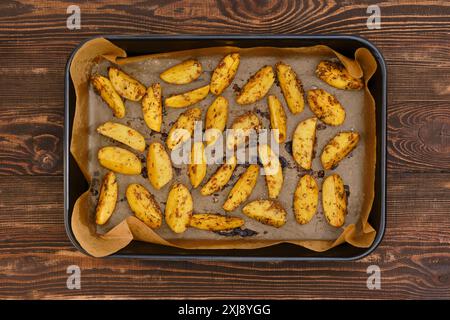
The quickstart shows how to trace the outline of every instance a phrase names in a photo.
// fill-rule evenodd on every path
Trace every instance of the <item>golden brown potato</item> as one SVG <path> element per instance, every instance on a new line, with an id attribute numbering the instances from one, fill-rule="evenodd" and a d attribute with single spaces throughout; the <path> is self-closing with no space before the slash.
<path id="1" fill-rule="evenodd" d="M 206 175 L 207 167 L 204 145 L 202 141 L 194 142 L 191 149 L 190 162 L 188 166 L 188 173 L 190 181 L 193 187 L 194 188 L 198 187 Z"/>
<path id="2" fill-rule="evenodd" d="M 152 194 L 143 186 L 139 184 L 131 184 L 127 187 L 126 194 L 127 201 L 131 209 L 137 218 L 142 221 L 151 228 L 159 228 L 162 223 L 162 213 L 159 205 Z"/>
<path id="3" fill-rule="evenodd" d="M 186 111 L 180 115 L 169 131 L 166 141 L 166 144 L 169 149 L 172 150 L 184 143 L 186 140 L 190 139 L 193 134 L 195 127 L 195 122 L 201 120 L 201 114 L 202 112 L 200 108 L 191 108 Z"/>
<path id="4" fill-rule="evenodd" d="M 216 95 L 220 95 L 231 83 L 237 71 L 240 61 L 240 57 L 239 53 L 232 53 L 225 56 L 217 66 L 212 74 L 210 83 L 211 87 L 211 92 Z"/>
<path id="5" fill-rule="evenodd" d="M 287 124 L 287 120 L 285 112 L 280 102 L 277 97 L 273 95 L 268 95 L 268 103 L 270 115 L 270 121 L 272 130 L 278 130 L 278 135 L 279 136 L 275 135 L 275 140 L 279 143 L 283 143 L 286 138 Z"/>
<path id="6" fill-rule="evenodd" d="M 116 177 L 114 173 L 110 171 L 104 176 L 101 187 L 100 192 L 98 203 L 96 209 L 96 222 L 98 225 L 102 225 L 106 223 L 114 212 L 117 201 L 118 195 L 118 187 Z"/>
<path id="7" fill-rule="evenodd" d="M 352 77 L 345 68 L 342 64 L 329 61 L 321 61 L 316 68 L 316 75 L 322 80 L 331 86 L 339 89 L 350 90 L 358 90 L 362 89 L 364 85 L 362 79 Z"/>
<path id="8" fill-rule="evenodd" d="M 130 76 L 126 73 L 114 67 L 109 67 L 108 72 L 109 78 L 114 88 L 120 96 L 129 100 L 134 101 L 140 101 L 146 92 L 145 86 L 137 80 Z"/>
<path id="9" fill-rule="evenodd" d="M 162 120 L 162 92 L 161 87 L 159 83 L 155 83 L 148 87 L 146 93 L 142 99 L 141 103 L 142 107 L 143 117 L 146 124 L 150 129 L 157 132 L 161 132 Z"/>
<path id="10" fill-rule="evenodd" d="M 132 175 L 137 175 L 141 173 L 142 167 L 141 162 L 137 156 L 131 152 L 125 149 L 119 147 L 111 146 L 107 146 L 99 149 L 98 154 L 98 159 L 101 165 L 106 168 L 115 172 L 123 174 Z"/>
<path id="11" fill-rule="evenodd" d="M 324 148 L 321 155 L 321 161 L 323 168 L 327 170 L 334 169 L 343 158 L 344 158 L 356 147 L 359 140 L 359 134 L 356 132 L 352 132 L 342 132 L 333 137 Z"/>
<path id="12" fill-rule="evenodd" d="M 305 102 L 304 99 L 304 91 L 300 80 L 294 71 L 289 65 L 280 62 L 276 64 L 277 76 L 279 83 L 287 104 L 290 110 L 293 114 L 297 114 L 303 111 Z"/>
<path id="13" fill-rule="evenodd" d="M 316 213 L 318 201 L 319 191 L 317 183 L 315 179 L 307 174 L 300 178 L 294 194 L 294 211 L 296 220 L 300 224 L 308 224 Z"/>
<path id="14" fill-rule="evenodd" d="M 237 97 L 236 102 L 241 105 L 250 104 L 255 102 L 263 98 L 268 92 L 272 86 L 274 82 L 275 78 L 272 66 L 264 66 L 249 79 L 240 92 Z"/>
<path id="15" fill-rule="evenodd" d="M 251 202 L 244 206 L 242 210 L 245 215 L 262 223 L 268 225 L 278 228 L 282 226 L 286 223 L 286 212 L 279 202 L 274 200 L 256 200 Z"/>
<path id="16" fill-rule="evenodd" d="M 218 96 L 214 101 L 207 109 L 205 124 L 205 138 L 207 145 L 215 143 L 224 130 L 226 126 L 228 117 L 228 100 L 222 96 Z"/>
<path id="17" fill-rule="evenodd" d="M 202 87 L 186 92 L 181 94 L 173 95 L 165 99 L 165 106 L 173 108 L 182 108 L 190 106 L 206 98 L 209 92 L 210 87 L 209 84 Z"/>
<path id="18" fill-rule="evenodd" d="M 293 157 L 297 164 L 302 168 L 306 170 L 311 169 L 314 150 L 316 131 L 317 118 L 313 117 L 305 120 L 299 123 L 295 131 L 293 136 L 292 147 Z"/>
<path id="19" fill-rule="evenodd" d="M 167 224 L 173 232 L 177 233 L 181 233 L 185 231 L 188 225 L 192 215 L 193 207 L 193 200 L 191 195 L 187 187 L 180 183 L 175 183 L 172 187 L 168 195 L 165 211 L 165 219 Z"/>
<path id="20" fill-rule="evenodd" d="M 268 194 L 271 199 L 277 198 L 282 189 L 283 181 L 283 176 L 282 167 L 278 157 L 271 149 L 268 145 L 264 144 L 260 144 L 258 147 L 258 151 L 259 157 L 264 169 L 265 174 L 265 178 L 268 189 Z"/>
<path id="21" fill-rule="evenodd" d="M 335 96 L 329 93 L 322 89 L 313 89 L 308 91 L 308 102 L 311 110 L 317 117 L 319 119 L 326 124 L 330 125 L 335 126 L 341 125 L 344 121 L 346 116 L 345 110 Z"/>
<path id="22" fill-rule="evenodd" d="M 239 178 L 237 182 L 236 182 L 228 195 L 227 199 L 223 205 L 223 209 L 226 211 L 232 211 L 236 209 L 240 204 L 246 201 L 251 194 L 256 184 L 259 173 L 259 166 L 256 164 L 251 164 L 247 169 Z"/>
<path id="23" fill-rule="evenodd" d="M 220 214 L 201 213 L 193 214 L 190 220 L 189 226 L 199 229 L 209 231 L 223 231 L 238 228 L 244 225 L 244 220 L 238 217 L 219 215 Z"/>
<path id="24" fill-rule="evenodd" d="M 227 137 L 227 143 L 226 141 L 227 146 L 230 150 L 235 148 L 248 141 L 249 135 L 253 132 L 257 132 L 261 129 L 261 124 L 260 120 L 257 115 L 253 112 L 249 111 L 241 115 L 234 120 L 231 127 L 232 131 Z"/>
<path id="25" fill-rule="evenodd" d="M 119 123 L 110 122 L 106 122 L 97 128 L 97 132 L 105 136 L 115 140 L 124 144 L 136 150 L 141 152 L 145 150 L 145 140 L 143 136 L 137 131 L 129 127 Z"/>
<path id="26" fill-rule="evenodd" d="M 164 186 L 172 179 L 173 175 L 171 160 L 164 147 L 161 143 L 157 142 L 152 142 L 149 146 L 147 157 L 147 170 L 148 178 L 153 187 L 158 190 Z"/>
<path id="27" fill-rule="evenodd" d="M 204 196 L 212 194 L 221 190 L 228 182 L 232 176 L 237 164 L 237 160 L 235 154 L 234 156 L 229 157 L 225 163 L 221 165 L 218 169 L 208 181 L 202 188 L 200 192 Z"/>
<path id="28" fill-rule="evenodd" d="M 202 67 L 200 62 L 194 59 L 190 59 L 180 63 L 166 70 L 160 74 L 160 78 L 164 81 L 171 84 L 186 84 L 190 83 L 195 80 L 201 75 L 202 71 Z"/>
<path id="29" fill-rule="evenodd" d="M 322 188 L 322 204 L 324 212 L 325 217 L 329 224 L 335 227 L 340 227 L 344 224 L 345 220 L 345 216 L 347 212 L 347 196 L 344 187 L 343 181 L 339 175 L 335 174 L 329 176 L 323 181 Z"/>
<path id="30" fill-rule="evenodd" d="M 112 110 L 115 117 L 119 118 L 123 118 L 125 116 L 126 112 L 125 106 L 123 101 L 119 94 L 117 93 L 109 79 L 100 75 L 96 74 L 91 77 L 91 82 L 96 91 Z"/>

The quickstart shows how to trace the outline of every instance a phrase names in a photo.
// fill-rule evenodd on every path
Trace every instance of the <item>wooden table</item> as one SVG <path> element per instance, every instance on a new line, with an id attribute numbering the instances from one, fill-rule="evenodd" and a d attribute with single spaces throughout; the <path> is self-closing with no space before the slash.
<path id="1" fill-rule="evenodd" d="M 346 1 L 341 5 L 326 5 L 316 1 L 305 2 L 268 0 L 259 2 L 247 0 L 229 4 L 224 1 L 132 1 L 127 6 L 118 1 L 81 2 L 81 30 L 66 29 L 67 8 L 73 1 L 55 1 L 7 0 L 0 3 L 0 298 L 300 298 L 450 298 L 450 54 L 449 48 L 450 8 L 448 2 L 403 1 L 399 4 L 381 3 L 381 29 L 369 30 L 366 25 L 368 4 L 357 1 Z M 66 237 L 63 220 L 63 172 L 64 68 L 69 54 L 79 42 L 88 37 L 104 34 L 188 34 L 352 34 L 364 36 L 380 48 L 388 64 L 388 226 L 382 244 L 374 253 L 360 261 L 336 263 L 243 263 L 195 261 L 175 262 L 141 261 L 90 258 L 76 251 Z M 366 285 L 368 265 L 377 264 L 381 270 L 381 290 L 369 290 Z M 81 290 L 68 290 L 66 286 L 68 265 L 78 265 L 81 269 Z"/>

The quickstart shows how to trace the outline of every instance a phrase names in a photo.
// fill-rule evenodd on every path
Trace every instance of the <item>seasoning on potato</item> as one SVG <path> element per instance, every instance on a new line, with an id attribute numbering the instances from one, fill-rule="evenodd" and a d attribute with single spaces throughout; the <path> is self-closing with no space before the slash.
<path id="1" fill-rule="evenodd" d="M 187 187 L 180 183 L 175 183 L 171 188 L 169 192 L 166 204 L 165 211 L 165 219 L 167 224 L 173 232 L 177 233 L 181 233 L 185 231 L 189 224 L 192 215 L 193 209 L 193 200 L 191 195 Z"/>
<path id="2" fill-rule="evenodd" d="M 188 175 L 191 183 L 194 188 L 198 187 L 203 180 L 206 175 L 207 167 L 204 145 L 202 141 L 195 141 L 191 147 L 190 162 L 188 165 Z"/>
<path id="3" fill-rule="evenodd" d="M 362 79 L 351 76 L 344 66 L 342 64 L 330 61 L 321 61 L 317 66 L 315 71 L 318 78 L 319 78 L 331 86 L 339 89 L 348 90 L 358 90 L 362 89 L 364 85 Z"/>
<path id="4" fill-rule="evenodd" d="M 117 93 L 109 79 L 100 75 L 96 74 L 91 77 L 91 82 L 95 90 L 99 93 L 101 97 L 112 110 L 115 117 L 119 118 L 123 118 L 125 116 L 126 112 L 125 106 L 123 101 L 119 94 Z"/>
<path id="5" fill-rule="evenodd" d="M 275 140 L 279 143 L 283 143 L 286 138 L 287 124 L 287 120 L 285 112 L 283 107 L 281 103 L 277 97 L 273 95 L 269 95 L 267 101 L 268 99 L 268 103 L 270 115 L 271 130 L 278 130 L 278 134 L 275 134 Z"/>
<path id="6" fill-rule="evenodd" d="M 347 196 L 345 190 L 343 180 L 338 174 L 334 174 L 329 176 L 323 181 L 322 188 L 322 204 L 324 212 L 326 219 L 330 225 L 336 227 L 340 227 L 344 224 L 345 220 L 345 216 L 347 213 Z"/>
<path id="7" fill-rule="evenodd" d="M 300 178 L 294 193 L 294 199 L 293 204 L 296 221 L 300 224 L 305 224 L 309 223 L 316 213 L 317 209 L 318 202 L 319 192 L 318 186 L 316 180 L 310 175 L 306 174 Z"/>
<path id="8" fill-rule="evenodd" d="M 214 144 L 218 139 L 224 130 L 226 126 L 228 118 L 228 100 L 222 96 L 218 96 L 214 101 L 208 108 L 206 113 L 205 126 L 205 140 L 207 145 Z"/>
<path id="9" fill-rule="evenodd" d="M 264 66 L 251 77 L 241 90 L 238 95 L 236 99 L 237 103 L 242 105 L 249 104 L 253 103 L 263 98 L 268 92 L 272 86 L 274 82 L 275 78 L 272 66 Z"/>
<path id="10" fill-rule="evenodd" d="M 314 148 L 316 132 L 317 118 L 313 117 L 303 121 L 299 123 L 293 135 L 292 146 L 292 153 L 294 159 L 299 166 L 304 169 L 307 170 L 311 169 L 312 165 L 312 161 L 314 152 Z"/>
<path id="11" fill-rule="evenodd" d="M 350 131 L 339 133 L 330 140 L 324 148 L 321 155 L 321 161 L 323 168 L 327 170 L 335 168 L 341 160 L 345 158 L 357 145 L 359 140 L 359 134 L 356 132 Z"/>
<path id="12" fill-rule="evenodd" d="M 244 225 L 244 221 L 242 218 L 208 213 L 197 213 L 192 215 L 191 220 L 190 218 L 189 226 L 202 230 L 211 231 L 223 231 L 238 228 Z"/>
<path id="13" fill-rule="evenodd" d="M 246 170 L 239 178 L 237 182 L 235 183 L 222 207 L 226 211 L 232 211 L 236 209 L 240 204 L 246 201 L 251 194 L 256 184 L 259 173 L 259 166 L 256 164 L 251 164 Z"/>
<path id="14" fill-rule="evenodd" d="M 113 146 L 107 146 L 99 149 L 98 154 L 98 159 L 101 165 L 106 168 L 115 172 L 128 175 L 137 175 L 141 173 L 142 167 L 141 162 L 137 156 L 133 153 L 125 149 L 119 147 Z"/>
<path id="15" fill-rule="evenodd" d="M 200 108 L 195 107 L 187 110 L 180 115 L 169 131 L 166 141 L 166 144 L 169 149 L 172 150 L 184 143 L 186 140 L 190 139 L 193 134 L 195 127 L 195 122 L 200 121 L 202 112 Z"/>
<path id="16" fill-rule="evenodd" d="M 233 80 L 239 66 L 240 61 L 240 57 L 239 53 L 230 53 L 223 58 L 217 66 L 212 74 L 210 84 L 211 88 L 211 92 L 216 95 L 220 95 L 231 83 Z"/>
<path id="17" fill-rule="evenodd" d="M 200 192 L 203 196 L 210 195 L 219 191 L 226 185 L 231 178 L 237 164 L 237 159 L 235 154 L 227 159 L 225 163 L 220 166 L 217 170 L 202 188 Z"/>
<path id="18" fill-rule="evenodd" d="M 194 59 L 190 59 L 182 62 L 166 70 L 160 74 L 160 78 L 167 83 L 174 84 L 186 84 L 190 83 L 195 80 L 201 75 L 202 71 L 202 67 L 200 62 Z"/>
<path id="19" fill-rule="evenodd" d="M 154 229 L 160 227 L 162 223 L 162 213 L 159 205 L 152 194 L 143 186 L 139 184 L 131 184 L 127 187 L 126 194 L 126 198 L 131 210 L 139 220 L 143 221 L 149 227 Z"/>
<path id="20" fill-rule="evenodd" d="M 124 144 L 136 150 L 141 152 L 145 150 L 145 140 L 143 136 L 137 131 L 125 125 L 119 123 L 111 122 L 106 122 L 97 128 L 97 132 L 105 136 L 115 140 Z"/>
<path id="21" fill-rule="evenodd" d="M 173 175 L 172 164 L 169 156 L 164 147 L 161 143 L 157 142 L 152 142 L 149 146 L 147 157 L 147 170 L 148 178 L 153 187 L 158 190 L 167 184 L 172 179 Z"/>
<path id="22" fill-rule="evenodd" d="M 228 149 L 232 150 L 247 142 L 249 138 L 250 134 L 258 132 L 261 128 L 261 122 L 257 115 L 253 111 L 248 111 L 235 119 L 232 124 L 230 134 L 227 135 L 227 140 L 226 142 Z"/>
<path id="23" fill-rule="evenodd" d="M 304 97 L 304 92 L 302 84 L 300 80 L 297 76 L 294 70 L 289 65 L 279 62 L 276 66 L 278 80 L 283 94 L 285 98 L 287 104 L 290 110 L 293 114 L 297 114 L 303 111 L 305 102 Z"/>
<path id="24" fill-rule="evenodd" d="M 286 223 L 286 212 L 279 202 L 274 200 L 256 200 L 251 202 L 244 206 L 242 210 L 245 215 L 262 223 L 268 225 L 278 228 L 282 226 Z"/>
<path id="25" fill-rule="evenodd" d="M 308 103 L 312 112 L 323 122 L 329 125 L 336 126 L 340 125 L 344 122 L 346 115 L 345 110 L 335 96 L 329 93 L 322 89 L 313 89 L 308 91 Z"/>
<path id="26" fill-rule="evenodd" d="M 267 144 L 260 144 L 258 147 L 258 153 L 259 157 L 264 169 L 266 183 L 268 190 L 268 194 L 271 199 L 277 198 L 281 191 L 283 183 L 283 173 L 281 164 L 279 158 L 271 149 Z"/>
<path id="27" fill-rule="evenodd" d="M 101 187 L 100 192 L 98 203 L 96 209 L 96 222 L 98 225 L 102 225 L 106 223 L 110 218 L 114 211 L 116 206 L 118 195 L 118 186 L 115 174 L 111 171 L 104 175 Z"/>
<path id="28" fill-rule="evenodd" d="M 133 101 L 140 101 L 146 92 L 146 87 L 140 82 L 121 70 L 117 68 L 113 67 L 108 67 L 108 74 L 112 84 L 117 93 L 124 98 Z"/>
<path id="29" fill-rule="evenodd" d="M 161 86 L 158 82 L 148 87 L 144 96 L 141 101 L 143 116 L 145 122 L 148 128 L 152 130 L 157 132 L 161 132 L 162 120 L 162 93 Z"/>
<path id="30" fill-rule="evenodd" d="M 173 95 L 165 99 L 164 103 L 166 107 L 175 108 L 184 108 L 192 105 L 206 98 L 209 92 L 210 88 L 209 84 L 199 88 L 180 94 Z"/>

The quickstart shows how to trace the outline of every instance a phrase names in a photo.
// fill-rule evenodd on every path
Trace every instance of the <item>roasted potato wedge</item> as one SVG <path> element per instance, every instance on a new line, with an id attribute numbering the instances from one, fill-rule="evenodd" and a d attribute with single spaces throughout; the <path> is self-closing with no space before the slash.
<path id="1" fill-rule="evenodd" d="M 126 112 L 125 106 L 123 101 L 119 94 L 117 93 L 109 79 L 100 75 L 96 74 L 91 77 L 91 82 L 96 91 L 98 92 L 101 97 L 107 104 L 112 110 L 115 117 L 119 118 L 123 118 L 125 116 Z"/>
<path id="2" fill-rule="evenodd" d="M 251 77 L 239 93 L 236 99 L 237 103 L 242 105 L 249 104 L 253 103 L 263 98 L 268 92 L 272 86 L 274 82 L 275 78 L 272 66 L 264 66 Z"/>
<path id="3" fill-rule="evenodd" d="M 204 145 L 202 141 L 197 141 L 192 144 L 191 152 L 190 157 L 190 162 L 188 165 L 188 175 L 191 183 L 194 188 L 198 187 L 204 178 L 206 174 L 207 168 L 206 156 L 205 154 Z"/>
<path id="4" fill-rule="evenodd" d="M 125 149 L 119 147 L 111 146 L 107 146 L 99 149 L 98 154 L 98 159 L 101 165 L 106 168 L 115 172 L 128 175 L 137 175 L 141 173 L 142 167 L 141 162 L 137 156 L 131 152 Z"/>
<path id="5" fill-rule="evenodd" d="M 195 80 L 201 75 L 202 71 L 202 67 L 200 62 L 194 59 L 190 59 L 180 63 L 166 70 L 160 74 L 160 78 L 167 83 L 174 84 L 186 84 L 190 83 Z"/>
<path id="6" fill-rule="evenodd" d="M 152 142 L 149 146 L 147 157 L 147 172 L 148 178 L 153 187 L 158 190 L 164 186 L 172 179 L 173 175 L 172 164 L 169 156 L 164 147 L 161 143 L 157 142 Z"/>
<path id="7" fill-rule="evenodd" d="M 208 108 L 207 110 L 205 122 L 205 139 L 207 145 L 215 143 L 224 130 L 226 126 L 228 117 L 228 100 L 222 96 L 218 96 L 214 101 Z"/>
<path id="8" fill-rule="evenodd" d="M 141 103 L 142 107 L 143 117 L 147 127 L 156 132 L 161 132 L 162 120 L 162 92 L 160 83 L 155 83 L 148 87 L 146 93 L 142 99 Z"/>
<path id="9" fill-rule="evenodd" d="M 293 114 L 297 114 L 303 111 L 305 102 L 304 96 L 304 92 L 302 84 L 300 80 L 297 76 L 295 72 L 289 65 L 280 62 L 276 64 L 277 76 L 282 92 L 284 96 L 289 109 Z"/>
<path id="10" fill-rule="evenodd" d="M 321 161 L 323 168 L 327 170 L 335 168 L 341 160 L 347 156 L 357 145 L 359 140 L 359 133 L 355 132 L 348 131 L 339 133 L 334 137 L 330 140 L 324 148 L 321 155 Z"/>
<path id="11" fill-rule="evenodd" d="M 270 121 L 272 130 L 278 130 L 278 135 L 275 136 L 275 140 L 279 143 L 283 143 L 286 138 L 287 124 L 287 120 L 285 112 L 283 107 L 277 97 L 273 95 L 268 95 L 268 103 L 270 115 Z"/>
<path id="12" fill-rule="evenodd" d="M 299 224 L 306 224 L 310 222 L 313 217 L 316 213 L 317 209 L 319 192 L 318 186 L 316 180 L 310 175 L 306 174 L 300 178 L 294 193 L 294 199 L 293 203 L 295 218 Z"/>
<path id="13" fill-rule="evenodd" d="M 245 215 L 262 223 L 268 225 L 278 228 L 282 226 L 286 223 L 286 212 L 279 202 L 274 200 L 256 200 L 251 202 L 244 206 L 242 210 Z"/>
<path id="14" fill-rule="evenodd" d="M 316 74 L 318 78 L 319 78 L 331 86 L 339 89 L 348 90 L 358 90 L 362 89 L 364 85 L 362 79 L 352 77 L 342 64 L 329 61 L 321 61 L 316 68 Z"/>
<path id="15" fill-rule="evenodd" d="M 347 196 L 344 187 L 343 181 L 339 175 L 335 174 L 329 176 L 323 181 L 322 188 L 322 204 L 324 212 L 325 217 L 329 224 L 335 227 L 340 227 L 344 224 L 345 220 L 345 216 L 347 212 Z"/>
<path id="16" fill-rule="evenodd" d="M 177 233 L 181 233 L 185 231 L 188 225 L 192 215 L 193 207 L 193 200 L 191 195 L 187 187 L 180 183 L 175 183 L 171 188 L 170 192 L 169 192 L 165 209 L 165 219 L 167 224 L 173 232 Z"/>
<path id="17" fill-rule="evenodd" d="M 316 132 L 317 118 L 313 117 L 303 121 L 299 123 L 293 135 L 292 145 L 292 149 L 293 157 L 297 164 L 302 168 L 306 170 L 311 169 L 312 165 L 312 161 L 314 152 L 314 148 Z"/>
<path id="18" fill-rule="evenodd" d="M 116 178 L 115 173 L 111 171 L 104 175 L 101 187 L 100 192 L 98 203 L 96 209 L 96 222 L 98 225 L 102 225 L 106 223 L 114 212 L 117 201 L 118 195 L 118 187 Z"/>
<path id="19" fill-rule="evenodd" d="M 265 173 L 266 184 L 267 184 L 269 198 L 273 199 L 278 197 L 283 185 L 283 174 L 282 167 L 280 161 L 278 157 L 271 149 L 267 144 L 260 144 L 258 147 L 258 153 L 259 157 L 264 169 Z"/>
<path id="20" fill-rule="evenodd" d="M 106 122 L 97 128 L 97 132 L 105 136 L 115 140 L 124 144 L 136 150 L 141 152 L 145 150 L 145 138 L 137 131 L 129 127 L 119 123 L 111 122 Z"/>
<path id="21" fill-rule="evenodd" d="M 229 157 L 225 163 L 221 165 L 202 188 L 200 192 L 204 196 L 212 194 L 221 190 L 228 182 L 232 176 L 237 164 L 237 160 L 235 154 L 234 156 Z"/>
<path id="22" fill-rule="evenodd" d="M 244 225 L 244 220 L 238 217 L 228 216 L 216 214 L 204 213 L 196 213 L 198 214 L 193 214 L 189 222 L 189 226 L 202 230 L 211 231 L 223 231 L 238 228 Z"/>
<path id="23" fill-rule="evenodd" d="M 240 61 L 240 57 L 239 53 L 232 53 L 225 56 L 217 66 L 212 74 L 210 84 L 211 88 L 210 89 L 212 93 L 216 95 L 220 95 L 231 83 L 236 73 L 239 66 Z"/>
<path id="24" fill-rule="evenodd" d="M 151 228 L 155 229 L 160 227 L 162 223 L 162 213 L 159 205 L 152 194 L 143 186 L 139 184 L 131 184 L 127 187 L 126 194 L 126 198 L 129 205 L 131 209 L 137 218 L 142 221 Z"/>
<path id="25" fill-rule="evenodd" d="M 249 111 L 241 115 L 234 120 L 231 129 L 232 129 L 231 133 L 227 135 L 227 143 L 226 141 L 227 146 L 230 150 L 235 148 L 246 142 L 248 138 L 252 131 L 257 132 L 261 129 L 261 122 L 257 115 L 253 112 Z"/>
<path id="26" fill-rule="evenodd" d="M 344 121 L 346 116 L 345 110 L 335 96 L 329 93 L 322 89 L 313 89 L 308 91 L 308 102 L 311 110 L 317 117 L 319 119 L 326 124 L 330 125 L 335 126 L 341 125 Z"/>
<path id="27" fill-rule="evenodd" d="M 181 114 L 173 125 L 169 131 L 166 141 L 166 145 L 171 151 L 192 137 L 195 127 L 195 122 L 201 120 L 201 114 L 202 112 L 200 108 L 191 108 Z"/>
<path id="28" fill-rule="evenodd" d="M 173 95 L 165 99 L 165 106 L 173 108 L 182 108 L 190 106 L 206 98 L 208 94 L 210 89 L 210 85 L 209 84 L 202 87 L 186 92 L 181 94 Z"/>
<path id="29" fill-rule="evenodd" d="M 146 92 L 146 87 L 141 83 L 137 80 L 130 76 L 126 73 L 114 67 L 109 67 L 108 72 L 109 78 L 114 88 L 120 96 L 126 99 L 133 101 L 140 101 Z"/>
<path id="30" fill-rule="evenodd" d="M 222 207 L 226 211 L 233 211 L 250 196 L 256 184 L 259 173 L 259 166 L 256 164 L 251 164 L 246 170 L 239 178 L 237 182 L 235 183 Z"/>

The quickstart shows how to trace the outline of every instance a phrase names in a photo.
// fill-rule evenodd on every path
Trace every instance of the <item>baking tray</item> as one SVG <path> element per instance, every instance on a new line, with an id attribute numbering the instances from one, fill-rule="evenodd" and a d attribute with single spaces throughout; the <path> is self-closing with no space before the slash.
<path id="1" fill-rule="evenodd" d="M 375 196 L 371 212 L 368 221 L 377 232 L 375 240 L 369 248 L 358 248 L 346 243 L 324 252 L 315 252 L 305 248 L 286 243 L 258 249 L 243 249 L 193 250 L 170 247 L 137 241 L 133 241 L 126 247 L 108 257 L 171 260 L 188 260 L 195 259 L 218 260 L 253 261 L 278 261 L 282 260 L 305 261 L 342 261 L 359 259 L 371 253 L 380 243 L 384 235 L 386 220 L 386 105 L 387 96 L 386 69 L 384 60 L 379 50 L 368 41 L 360 37 L 343 35 L 323 36 L 318 35 L 310 36 L 281 36 L 271 35 L 245 36 L 223 35 L 193 36 L 189 35 L 175 36 L 155 36 L 101 36 L 127 51 L 127 56 L 132 56 L 200 48 L 221 46 L 254 47 L 259 46 L 282 47 L 300 47 L 311 46 L 320 44 L 325 45 L 349 57 L 353 57 L 354 52 L 357 48 L 364 47 L 371 51 L 377 62 L 378 68 L 370 80 L 368 85 L 376 104 L 376 119 L 377 151 L 375 179 Z M 73 56 L 83 43 L 81 43 L 72 53 L 67 63 L 65 73 L 65 120 L 64 143 L 64 218 L 67 235 L 77 249 L 86 254 L 75 238 L 71 226 L 71 216 L 74 204 L 78 197 L 90 187 L 70 153 L 71 134 L 75 108 L 75 93 L 70 76 L 69 69 Z"/>

